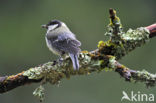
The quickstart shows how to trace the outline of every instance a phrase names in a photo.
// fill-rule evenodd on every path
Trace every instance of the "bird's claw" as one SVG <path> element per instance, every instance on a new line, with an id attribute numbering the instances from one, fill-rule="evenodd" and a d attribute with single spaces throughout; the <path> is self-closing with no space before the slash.
<path id="1" fill-rule="evenodd" d="M 64 65 L 63 64 L 63 58 L 60 57 L 58 60 L 59 67 L 60 66 Z"/>

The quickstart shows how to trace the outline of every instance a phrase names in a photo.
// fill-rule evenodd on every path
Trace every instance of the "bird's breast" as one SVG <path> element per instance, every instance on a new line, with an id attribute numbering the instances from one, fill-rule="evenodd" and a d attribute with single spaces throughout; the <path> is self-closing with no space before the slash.
<path id="1" fill-rule="evenodd" d="M 58 50 L 52 46 L 51 41 L 50 41 L 46 38 L 45 37 L 47 46 L 49 49 L 49 50 L 53 52 L 54 54 L 59 55 L 60 55 L 60 54 Z"/>

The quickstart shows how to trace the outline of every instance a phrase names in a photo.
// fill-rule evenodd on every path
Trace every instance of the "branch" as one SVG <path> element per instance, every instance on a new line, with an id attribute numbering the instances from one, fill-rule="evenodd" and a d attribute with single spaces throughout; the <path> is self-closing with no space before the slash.
<path id="1" fill-rule="evenodd" d="M 156 80 L 156 74 L 151 74 L 144 70 L 145 71 L 140 71 L 132 70 L 121 64 L 117 61 L 120 59 L 128 53 L 135 49 L 137 47 L 139 47 L 146 43 L 150 39 L 148 38 L 153 38 L 156 34 L 156 24 L 151 25 L 147 27 L 142 27 L 138 28 L 135 30 L 129 29 L 126 33 L 124 32 L 123 31 L 121 22 L 119 18 L 116 14 L 116 11 L 112 9 L 109 10 L 110 16 L 110 23 L 108 26 L 108 30 L 106 33 L 110 38 L 111 39 L 105 42 L 103 41 L 99 41 L 98 45 L 98 49 L 95 50 L 90 52 L 86 51 L 82 51 L 79 56 L 80 67 L 79 71 L 74 71 L 72 65 L 72 63 L 69 56 L 66 57 L 61 63 L 58 61 L 49 62 L 27 70 L 22 72 L 15 75 L 0 77 L 0 93 L 4 93 L 15 88 L 26 84 L 35 83 L 41 82 L 41 85 L 46 83 L 57 84 L 59 83 L 62 78 L 70 78 L 70 76 L 77 75 L 88 75 L 93 72 L 100 72 L 104 70 L 108 71 L 109 70 L 114 71 L 120 74 L 126 81 L 133 82 L 133 81 L 138 82 L 142 82 L 146 84 L 146 86 L 150 87 L 155 86 Z M 34 91 L 34 95 L 38 96 L 42 100 L 44 95 L 43 90 L 44 90 L 42 86 L 41 86 Z"/>
<path id="2" fill-rule="evenodd" d="M 13 89 L 19 86 L 26 85 L 24 84 L 36 83 L 41 81 L 41 79 L 37 80 L 33 79 L 29 79 L 28 77 L 23 75 L 24 72 L 20 73 L 16 74 L 18 75 L 7 76 L 3 77 L 0 77 L 0 93 L 4 93 L 5 92 Z"/>
<path id="3" fill-rule="evenodd" d="M 150 37 L 151 38 L 155 36 L 156 36 L 156 24 L 154 24 L 146 27 L 150 32 L 149 38 Z"/>
<path id="4" fill-rule="evenodd" d="M 116 67 L 115 71 L 119 73 L 122 77 L 124 77 L 126 81 L 142 82 L 144 82 L 145 83 L 147 87 L 151 87 L 155 86 L 156 80 L 156 74 L 152 74 L 146 71 L 147 70 L 138 71 L 129 69 L 123 65 L 117 62 L 116 63 Z"/>

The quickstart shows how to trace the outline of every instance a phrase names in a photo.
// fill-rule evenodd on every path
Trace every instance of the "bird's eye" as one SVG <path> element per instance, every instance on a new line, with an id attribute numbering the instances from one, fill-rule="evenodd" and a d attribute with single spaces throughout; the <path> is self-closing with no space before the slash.
<path id="1" fill-rule="evenodd" d="M 48 26 L 52 26 L 57 25 L 57 27 L 55 27 L 55 29 L 61 26 L 61 21 L 57 20 L 53 20 L 51 21 L 46 25 Z"/>
<path id="2" fill-rule="evenodd" d="M 57 24 L 53 22 L 49 22 L 48 25 L 48 26 Z"/>
<path id="3" fill-rule="evenodd" d="M 60 21 L 56 20 L 52 20 L 54 21 L 51 21 L 47 24 L 50 25 L 60 24 Z"/>
<path id="4" fill-rule="evenodd" d="M 51 22 L 50 25 L 54 25 L 58 23 L 55 22 Z"/>

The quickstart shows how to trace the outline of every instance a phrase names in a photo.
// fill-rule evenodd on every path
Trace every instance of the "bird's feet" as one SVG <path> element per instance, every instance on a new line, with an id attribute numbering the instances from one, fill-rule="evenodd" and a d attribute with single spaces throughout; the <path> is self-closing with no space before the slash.
<path id="1" fill-rule="evenodd" d="M 64 51 L 62 51 L 59 59 L 58 60 L 59 65 L 62 66 L 63 64 L 63 63 L 65 56 L 66 56 Z"/>
<path id="2" fill-rule="evenodd" d="M 58 60 L 59 67 L 60 66 L 64 65 L 63 64 L 63 60 L 64 60 L 61 56 Z"/>

